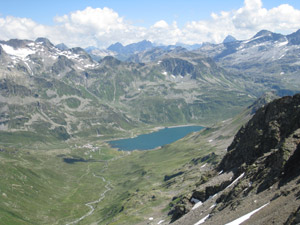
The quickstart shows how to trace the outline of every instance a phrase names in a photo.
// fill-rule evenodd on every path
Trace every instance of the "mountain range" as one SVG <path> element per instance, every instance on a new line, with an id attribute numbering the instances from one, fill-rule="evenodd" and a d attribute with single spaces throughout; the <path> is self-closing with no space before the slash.
<path id="1" fill-rule="evenodd" d="M 97 62 L 86 51 L 79 47 L 63 50 L 53 45 L 48 39 L 39 38 L 34 41 L 14 39 L 0 42 L 1 98 L 1 134 L 7 136 L 9 132 L 28 132 L 32 135 L 53 135 L 57 138 L 67 139 L 72 136 L 90 135 L 119 134 L 129 129 L 146 124 L 171 124 L 216 121 L 225 119 L 235 114 L 256 98 L 244 88 L 236 78 L 214 62 L 211 58 L 187 51 L 173 51 L 163 55 L 160 60 L 146 64 L 142 63 L 123 62 L 111 56 L 106 57 Z"/>
<path id="2" fill-rule="evenodd" d="M 289 89 L 297 89 L 299 86 L 297 75 L 297 71 L 299 68 L 299 40 L 300 30 L 294 33 L 287 35 L 277 34 L 263 29 L 250 39 L 243 41 L 232 41 L 228 43 L 216 44 L 218 45 L 208 44 L 197 50 L 197 52 L 213 58 L 222 66 L 232 72 L 241 73 L 257 82 L 267 82 L 272 80 L 279 83 Z M 273 84 L 273 88 L 279 88 L 274 85 Z"/>
<path id="3" fill-rule="evenodd" d="M 247 40 L 237 40 L 230 35 L 220 44 L 205 43 L 193 46 L 176 45 L 166 46 L 157 46 L 147 40 L 125 46 L 117 43 L 103 50 L 92 47 L 85 49 L 78 47 L 70 48 L 63 44 L 55 45 L 45 38 L 30 40 L 13 39 L 0 42 L 0 163 L 1 174 L 0 185 L 0 221 L 6 224 L 150 224 L 239 224 L 241 220 L 246 224 L 299 224 L 299 119 L 300 89 L 299 69 L 300 30 L 287 36 L 264 30 Z M 203 131 L 190 134 L 177 142 L 149 151 L 137 151 L 127 152 L 114 150 L 108 145 L 107 140 L 129 137 L 152 131 L 162 126 L 199 124 L 207 127 Z"/>
<path id="4" fill-rule="evenodd" d="M 299 89 L 298 67 L 299 31 L 289 35 L 276 34 L 263 30 L 247 41 L 238 41 L 232 38 L 219 45 L 211 44 L 206 44 L 197 50 L 189 51 L 181 47 L 154 47 L 152 43 L 147 41 L 129 45 L 125 47 L 118 43 L 109 47 L 106 51 L 114 51 L 113 56 L 107 56 L 97 61 L 82 48 L 68 48 L 64 45 L 54 46 L 47 38 L 39 38 L 35 41 L 14 39 L 7 41 L 0 41 L 1 101 L 1 130 L 5 132 L 26 131 L 36 133 L 42 131 L 54 133 L 65 138 L 75 135 L 92 134 L 99 135 L 113 133 L 119 133 L 131 128 L 145 124 L 170 124 L 219 121 L 231 117 L 265 91 L 275 91 L 280 95 L 296 93 Z M 124 62 L 113 57 L 117 55 L 131 55 Z M 88 49 L 94 52 L 95 48 Z"/>
<path id="5" fill-rule="evenodd" d="M 167 45 L 169 46 L 162 45 L 158 45 L 146 40 L 145 40 L 135 43 L 129 44 L 125 46 L 118 42 L 109 46 L 108 48 L 104 49 L 100 49 L 92 46 L 84 49 L 96 60 L 100 60 L 106 56 L 113 56 L 123 61 L 127 61 L 131 62 L 131 61 L 135 62 L 130 58 L 133 56 L 140 53 L 157 48 L 158 49 L 168 50 L 172 50 L 176 48 L 182 49 L 183 48 L 190 51 L 193 50 L 197 49 L 201 47 L 201 44 L 195 44 L 191 45 L 180 43 L 178 43 L 174 45 Z"/>

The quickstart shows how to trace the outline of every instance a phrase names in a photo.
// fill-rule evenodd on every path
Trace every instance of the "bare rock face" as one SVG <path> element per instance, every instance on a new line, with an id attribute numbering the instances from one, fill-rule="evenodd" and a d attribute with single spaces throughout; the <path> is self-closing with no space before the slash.
<path id="1" fill-rule="evenodd" d="M 185 76 L 187 74 L 193 74 L 195 71 L 193 64 L 185 60 L 177 58 L 168 58 L 170 59 L 166 59 L 162 60 L 161 64 L 165 69 L 168 72 L 176 76 L 181 75 L 181 76 Z"/>
<path id="2" fill-rule="evenodd" d="M 300 207 L 293 213 L 292 213 L 286 222 L 285 225 L 293 224 L 297 224 L 296 225 L 300 223 Z"/>
<path id="3" fill-rule="evenodd" d="M 266 161 L 270 163 L 270 166 L 275 166 L 279 167 L 283 166 L 292 154 L 294 154 L 296 147 L 299 143 L 300 121 L 300 93 L 292 97 L 288 96 L 277 100 L 258 110 L 256 114 L 248 123 L 248 124 L 240 129 L 231 145 L 228 148 L 228 152 L 220 164 L 218 169 L 226 171 L 239 168 L 242 164 L 250 165 L 254 163 L 258 158 L 266 154 L 274 155 Z M 277 162 L 274 164 L 274 160 Z"/>
<path id="4" fill-rule="evenodd" d="M 225 156 L 215 170 L 215 175 L 210 178 L 205 185 L 201 185 L 192 194 L 192 199 L 197 199 L 203 203 L 200 207 L 190 211 L 185 215 L 180 214 L 181 218 L 174 223 L 187 225 L 194 224 L 201 219 L 205 218 L 205 224 L 226 224 L 250 212 L 263 206 L 266 207 L 261 214 L 256 214 L 248 224 L 299 224 L 300 186 L 300 117 L 300 94 L 279 98 L 261 108 L 260 108 L 249 122 L 239 130 L 232 143 L 228 148 Z M 234 175 L 227 180 L 221 179 L 221 174 L 228 174 L 230 173 Z"/>
<path id="5" fill-rule="evenodd" d="M 300 93 L 292 97 L 288 96 L 274 101 L 257 111 L 255 115 L 248 123 L 248 124 L 240 129 L 231 145 L 228 147 L 228 151 L 219 166 L 219 170 L 229 171 L 232 170 L 238 173 L 247 172 L 253 176 L 252 180 L 257 184 L 257 194 L 267 189 L 277 182 L 281 185 L 283 185 L 295 177 L 300 175 L 300 167 L 299 169 L 300 154 Z"/>

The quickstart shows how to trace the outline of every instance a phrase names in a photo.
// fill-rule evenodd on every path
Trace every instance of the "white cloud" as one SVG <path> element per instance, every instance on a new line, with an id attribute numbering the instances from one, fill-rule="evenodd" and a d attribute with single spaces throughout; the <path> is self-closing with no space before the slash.
<path id="1" fill-rule="evenodd" d="M 246 0 L 244 1 L 245 7 L 246 9 L 251 10 L 255 10 L 261 8 L 262 8 L 262 1 L 260 0 Z"/>
<path id="2" fill-rule="evenodd" d="M 19 18 L 10 16 L 5 18 L 0 18 L 0 39 L 5 40 L 13 38 L 26 39 L 35 39 L 38 37 L 47 37 L 55 44 L 63 42 L 71 47 L 80 46 L 84 47 L 91 46 L 96 46 L 103 47 L 116 42 L 119 41 L 126 44 L 138 41 L 144 38 L 145 34 L 146 28 L 134 26 L 127 22 L 113 10 L 105 7 L 104 9 L 87 7 L 87 8 L 81 11 L 76 11 L 69 14 L 54 18 L 55 26 L 45 26 L 37 23 L 30 19 L 24 18 Z"/>
<path id="3" fill-rule="evenodd" d="M 260 30 L 265 29 L 275 32 L 292 33 L 300 28 L 300 11 L 287 4 L 283 4 L 268 10 L 264 8 L 261 0 L 244 0 L 244 6 L 236 10 L 217 12 L 212 12 L 210 20 L 194 21 L 189 21 L 183 27 L 178 27 L 176 21 L 169 24 L 163 20 L 158 21 L 148 28 L 135 25 L 127 21 L 112 9 L 106 8 L 95 8 L 87 7 L 86 9 L 73 12 L 66 15 L 55 17 L 53 26 L 45 26 L 27 18 L 19 18 L 10 16 L 0 18 L 0 39 L 5 40 L 12 38 L 29 39 L 34 39 L 38 37 L 47 37 L 55 44 L 63 42 L 71 47 L 78 46 L 86 47 L 91 46 L 106 47 L 111 44 L 117 42 L 128 44 L 146 39 L 156 43 L 169 44 L 174 44 L 178 42 L 190 44 L 205 42 L 221 42 L 229 33 L 238 39 L 246 39 L 252 36 Z"/>
<path id="4" fill-rule="evenodd" d="M 62 32 L 66 38 L 70 38 L 70 46 L 79 45 L 84 47 L 93 45 L 100 46 L 107 46 L 107 45 L 115 42 L 120 41 L 127 44 L 130 37 L 134 41 L 138 41 L 139 34 L 144 28 L 135 27 L 128 23 L 113 10 L 105 7 L 103 9 L 87 7 L 85 10 L 80 11 L 76 11 L 64 16 L 55 18 L 55 22 L 57 22 L 56 29 L 57 30 Z M 60 42 L 65 42 L 63 38 Z"/>
<path id="5" fill-rule="evenodd" d="M 67 16 L 65 15 L 61 17 L 56 17 L 54 21 L 61 23 L 68 31 L 73 32 L 78 32 L 85 33 L 86 31 L 90 32 L 94 31 L 96 33 L 100 31 L 100 33 L 107 33 L 114 30 L 121 30 L 126 29 L 126 25 L 123 21 L 123 18 L 119 17 L 119 15 L 111 9 L 107 8 L 106 7 L 102 9 L 98 8 L 94 9 L 89 7 L 82 11 L 78 11 L 74 12 Z"/>
<path id="6" fill-rule="evenodd" d="M 263 29 L 269 30 L 273 32 L 277 32 L 290 33 L 300 29 L 300 10 L 294 8 L 288 4 L 284 4 L 269 10 L 263 7 L 262 0 L 245 0 L 242 8 L 228 12 L 214 13 L 211 14 L 211 20 L 201 21 L 196 21 L 188 22 L 184 28 L 187 42 L 189 40 L 188 35 L 193 34 L 197 40 L 208 41 L 221 42 L 229 33 L 239 39 L 245 39 L 249 38 L 257 32 Z"/>
<path id="7" fill-rule="evenodd" d="M 153 28 L 168 28 L 169 26 L 167 22 L 163 20 L 161 20 L 157 22 L 153 25 Z"/>
<path id="8" fill-rule="evenodd" d="M 176 21 L 175 21 L 171 24 L 166 23 L 166 22 L 162 20 L 156 23 L 148 29 L 147 28 L 147 33 L 145 34 L 145 38 L 150 41 L 162 44 L 166 44 L 166 45 L 170 44 L 174 44 L 177 42 L 179 42 L 182 36 L 182 31 L 177 25 Z"/>
<path id="9" fill-rule="evenodd" d="M 33 20 L 26 18 L 18 18 L 9 16 L 5 18 L 0 18 L 0 38 L 3 39 L 17 38 L 24 39 L 31 39 L 37 36 L 44 34 L 46 30 L 47 30 L 45 26 L 37 24 Z"/>

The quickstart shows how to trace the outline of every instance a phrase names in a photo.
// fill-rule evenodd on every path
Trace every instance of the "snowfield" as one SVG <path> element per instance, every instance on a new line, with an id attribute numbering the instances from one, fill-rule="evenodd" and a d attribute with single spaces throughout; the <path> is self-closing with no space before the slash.
<path id="1" fill-rule="evenodd" d="M 11 46 L 3 44 L 1 44 L 2 47 L 5 52 L 10 55 L 17 56 L 18 58 L 25 59 L 28 55 L 33 54 L 37 53 L 36 52 L 28 48 L 21 48 L 15 49 Z"/>
<path id="2" fill-rule="evenodd" d="M 249 219 L 252 215 L 259 211 L 268 205 L 270 203 L 268 203 L 266 204 L 255 210 L 254 210 L 251 212 L 231 222 L 224 225 L 238 225 Z"/>

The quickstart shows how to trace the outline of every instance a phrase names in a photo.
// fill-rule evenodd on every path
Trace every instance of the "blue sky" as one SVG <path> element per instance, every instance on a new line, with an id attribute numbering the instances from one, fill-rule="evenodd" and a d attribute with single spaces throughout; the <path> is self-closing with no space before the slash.
<path id="1" fill-rule="evenodd" d="M 230 0 L 222 1 L 212 0 L 208 1 L 194 0 L 153 0 L 149 1 L 131 0 L 73 0 L 57 0 L 47 1 L 33 0 L 29 1 L 19 0 L 10 0 L 8 1 L 3 1 L 0 6 L 0 12 L 2 16 L 7 16 L 24 17 L 31 18 L 37 22 L 47 24 L 53 24 L 53 18 L 57 15 L 61 16 L 77 10 L 83 10 L 87 7 L 99 8 L 108 7 L 113 9 L 121 16 L 133 22 L 147 26 L 151 25 L 157 21 L 162 19 L 171 22 L 174 20 L 180 21 L 180 25 L 189 20 L 204 19 L 209 17 L 211 12 L 216 12 L 226 10 L 237 9 L 243 5 L 243 0 Z"/>
<path id="2" fill-rule="evenodd" d="M 53 18 L 58 15 L 58 17 L 73 11 L 82 10 L 89 6 L 95 8 L 101 8 L 106 7 L 114 9 L 119 15 L 132 22 L 141 25 L 147 26 L 151 25 L 157 21 L 162 19 L 171 22 L 174 20 L 178 21 L 179 26 L 189 21 L 193 20 L 208 19 L 212 12 L 228 11 L 242 7 L 245 1 L 241 0 L 161 0 L 153 0 L 149 1 L 133 0 L 53 0 L 49 1 L 33 0 L 7 0 L 0 3 L 0 16 L 9 16 L 32 18 L 34 21 L 48 25 L 53 24 Z M 288 0 L 284 1 L 280 0 L 264 0 L 263 5 L 265 8 L 270 9 L 281 4 L 289 4 L 300 10 L 300 0 Z"/>
<path id="3" fill-rule="evenodd" d="M 148 1 L 126 0 L 55 0 L 49 1 L 27 0 L 10 0 L 1 2 L 0 7 L 0 39 L 19 38 L 33 39 L 38 36 L 44 36 L 55 42 L 64 42 L 72 46 L 83 46 L 94 45 L 100 47 L 104 47 L 116 41 L 126 44 L 144 39 L 163 44 L 173 44 L 177 42 L 194 43 L 200 43 L 205 41 L 220 42 L 226 35 L 230 34 L 240 39 L 247 38 L 262 29 L 268 29 L 275 32 L 287 33 L 295 31 L 300 28 L 300 0 L 289 0 L 285 1 L 275 0 L 228 0 L 224 1 L 216 0 L 154 0 Z"/>

